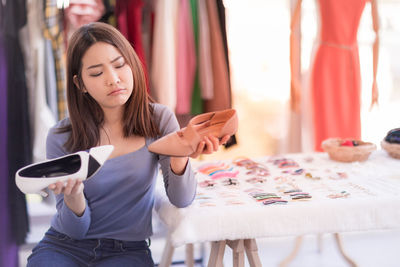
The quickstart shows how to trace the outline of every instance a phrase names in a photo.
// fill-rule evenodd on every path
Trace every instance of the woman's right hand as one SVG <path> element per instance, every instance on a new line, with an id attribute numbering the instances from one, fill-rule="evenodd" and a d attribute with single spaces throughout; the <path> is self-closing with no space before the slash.
<path id="1" fill-rule="evenodd" d="M 73 197 L 73 196 L 82 194 L 84 186 L 81 180 L 77 179 L 68 179 L 67 182 L 58 181 L 58 182 L 49 185 L 48 188 L 53 191 L 55 195 L 64 194 L 64 197 L 69 197 L 69 196 Z"/>
<path id="2" fill-rule="evenodd" d="M 67 206 L 78 216 L 82 216 L 85 210 L 86 205 L 85 198 L 83 193 L 84 185 L 82 180 L 76 179 L 68 179 L 68 181 L 66 182 L 59 181 L 55 183 L 49 185 L 48 188 L 53 191 L 55 195 L 64 194 L 64 201 Z"/>

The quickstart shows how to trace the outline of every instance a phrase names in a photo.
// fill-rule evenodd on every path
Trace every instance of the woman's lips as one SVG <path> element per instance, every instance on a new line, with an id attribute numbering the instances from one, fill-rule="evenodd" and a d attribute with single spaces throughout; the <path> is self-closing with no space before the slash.
<path id="1" fill-rule="evenodd" d="M 119 89 L 114 90 L 108 94 L 110 96 L 117 95 L 124 92 L 126 90 L 122 88 L 117 88 Z"/>

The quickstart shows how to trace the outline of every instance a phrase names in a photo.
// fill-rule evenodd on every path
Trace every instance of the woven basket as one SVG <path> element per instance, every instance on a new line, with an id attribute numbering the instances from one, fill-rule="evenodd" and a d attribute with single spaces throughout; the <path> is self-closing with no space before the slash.
<path id="1" fill-rule="evenodd" d="M 376 150 L 376 145 L 372 143 L 368 142 L 364 142 L 360 140 L 354 140 L 360 145 L 356 146 L 340 146 L 344 140 L 339 138 L 331 138 L 323 141 L 322 146 L 323 150 L 326 151 L 331 159 L 336 161 L 345 162 L 363 161 L 367 160 L 372 151 Z"/>
<path id="2" fill-rule="evenodd" d="M 399 159 L 400 159 L 400 144 L 391 143 L 387 142 L 384 140 L 382 140 L 381 143 L 381 147 L 388 152 L 389 155 L 394 158 Z"/>

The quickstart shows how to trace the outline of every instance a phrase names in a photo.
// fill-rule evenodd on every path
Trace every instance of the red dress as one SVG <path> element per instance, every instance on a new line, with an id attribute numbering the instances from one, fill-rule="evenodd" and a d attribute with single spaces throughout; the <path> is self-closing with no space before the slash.
<path id="1" fill-rule="evenodd" d="M 361 85 L 360 68 L 357 40 L 357 33 L 360 20 L 363 11 L 367 0 L 318 0 L 321 21 L 320 36 L 320 42 L 316 52 L 311 72 L 311 91 L 313 107 L 313 113 L 315 150 L 321 151 L 321 142 L 325 139 L 332 137 L 349 138 L 360 139 L 361 135 L 360 106 L 360 89 Z"/>

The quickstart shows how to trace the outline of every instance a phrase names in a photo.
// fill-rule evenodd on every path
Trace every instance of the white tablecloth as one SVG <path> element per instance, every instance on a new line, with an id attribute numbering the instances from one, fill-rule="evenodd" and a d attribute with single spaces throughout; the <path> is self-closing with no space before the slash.
<path id="1" fill-rule="evenodd" d="M 264 177 L 248 173 L 249 169 L 236 165 L 231 161 L 206 162 L 193 164 L 196 170 L 205 169 L 213 165 L 219 168 L 219 173 L 225 173 L 225 178 L 213 178 L 218 171 L 211 173 L 197 171 L 198 184 L 207 181 L 213 181 L 215 186 L 205 187 L 198 187 L 196 198 L 191 206 L 181 209 L 174 207 L 167 199 L 161 185 L 157 189 L 156 211 L 169 230 L 171 241 L 174 246 L 192 243 L 230 239 L 229 240 L 294 235 L 400 228 L 400 161 L 390 157 L 383 151 L 375 151 L 366 162 L 342 163 L 330 160 L 326 153 L 292 154 L 254 159 L 260 166 L 268 170 L 269 175 Z M 283 205 L 265 205 L 261 202 L 257 202 L 249 193 L 255 191 L 274 193 L 289 202 Z M 293 200 L 284 192 L 294 187 L 310 194 L 312 198 L 303 201 Z M 276 163 L 283 158 L 296 163 L 296 167 L 280 168 Z M 228 176 L 233 176 L 238 185 L 229 185 Z M 254 177 L 267 179 L 261 183 L 251 183 Z M 331 198 L 336 195 L 342 195 L 342 198 Z M 306 173 L 311 174 L 312 178 L 306 177 Z M 296 169 L 302 174 L 294 174 Z"/>

